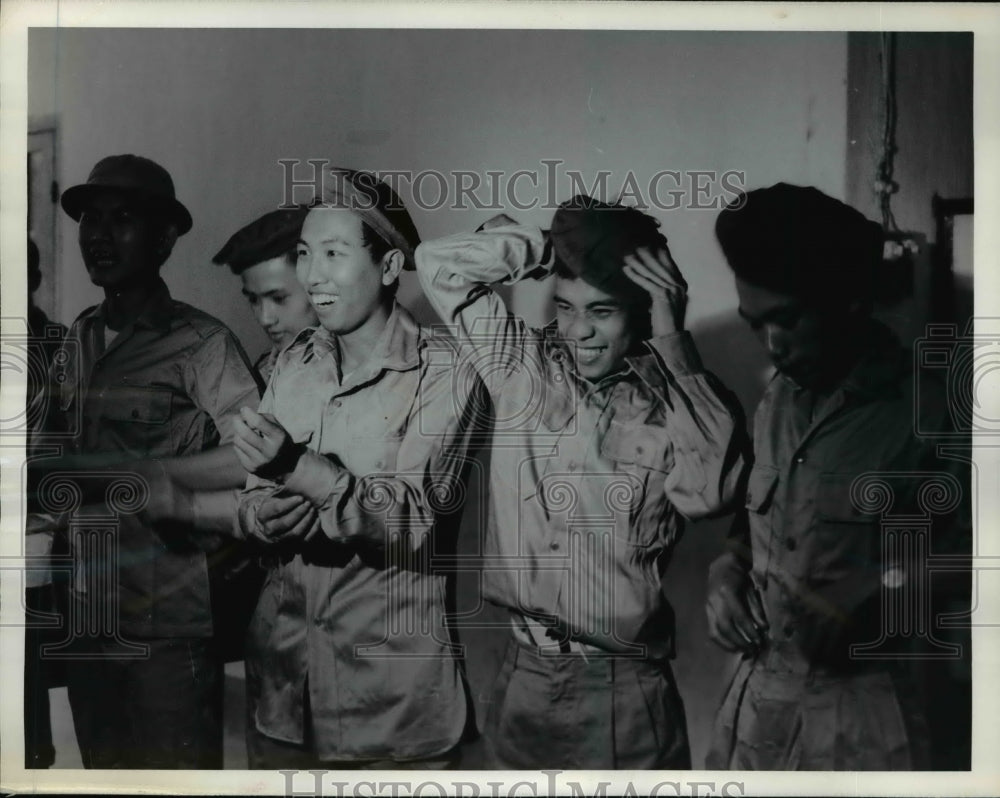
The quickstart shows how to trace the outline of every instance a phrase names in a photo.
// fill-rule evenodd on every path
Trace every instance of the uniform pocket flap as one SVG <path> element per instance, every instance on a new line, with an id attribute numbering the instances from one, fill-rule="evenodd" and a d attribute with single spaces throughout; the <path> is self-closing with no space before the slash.
<path id="1" fill-rule="evenodd" d="M 135 387 L 109 389 L 102 408 L 102 415 L 109 420 L 151 424 L 160 424 L 169 420 L 171 404 L 171 392 L 166 389 Z"/>
<path id="2" fill-rule="evenodd" d="M 665 472 L 669 471 L 667 443 L 659 439 L 655 430 L 645 426 L 633 429 L 612 422 L 601 444 L 601 453 L 603 457 L 623 464 L 636 465 Z"/>

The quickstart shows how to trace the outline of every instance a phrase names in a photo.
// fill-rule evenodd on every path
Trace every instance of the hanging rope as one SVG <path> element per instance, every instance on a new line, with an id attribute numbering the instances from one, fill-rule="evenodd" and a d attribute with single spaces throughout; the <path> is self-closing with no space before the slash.
<path id="1" fill-rule="evenodd" d="M 878 195 L 883 227 L 887 232 L 898 232 L 898 227 L 891 209 L 891 197 L 899 188 L 893 179 L 894 163 L 894 156 L 896 152 L 896 123 L 897 119 L 896 96 L 896 39 L 894 33 L 881 33 L 882 53 L 881 58 L 882 74 L 883 125 L 881 158 L 878 165 L 875 186 L 875 190 Z"/>

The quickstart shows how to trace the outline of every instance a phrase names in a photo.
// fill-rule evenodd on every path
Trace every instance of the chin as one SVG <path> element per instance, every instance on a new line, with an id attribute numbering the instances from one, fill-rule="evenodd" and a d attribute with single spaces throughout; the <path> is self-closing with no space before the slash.
<path id="1" fill-rule="evenodd" d="M 590 381 L 597 381 L 610 373 L 610 369 L 594 364 L 587 366 L 580 366 L 578 363 L 577 370 L 581 376 Z"/>

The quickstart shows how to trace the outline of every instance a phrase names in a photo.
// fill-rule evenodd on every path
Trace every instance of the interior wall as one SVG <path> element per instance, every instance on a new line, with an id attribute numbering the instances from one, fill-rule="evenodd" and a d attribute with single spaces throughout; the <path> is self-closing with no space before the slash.
<path id="1" fill-rule="evenodd" d="M 232 327 L 253 357 L 266 346 L 232 275 L 209 261 L 233 231 L 283 199 L 282 158 L 327 158 L 336 163 L 371 169 L 502 171 L 540 170 L 537 196 L 565 200 L 573 191 L 568 179 L 558 178 L 553 192 L 541 160 L 560 159 L 590 185 L 599 170 L 610 171 L 609 200 L 632 173 L 641 185 L 661 170 L 736 170 L 748 189 L 783 181 L 813 185 L 841 199 L 846 190 L 848 35 L 841 33 L 679 33 L 614 31 L 242 30 L 32 29 L 29 40 L 30 114 L 55 114 L 61 128 L 60 181 L 64 187 L 83 181 L 92 165 L 106 154 L 135 151 L 166 165 L 196 224 L 179 242 L 163 273 L 175 296 L 212 312 Z M 717 209 L 650 209 L 662 222 L 676 260 L 690 283 L 689 322 L 708 365 L 751 409 L 759 396 L 765 364 L 756 342 L 735 316 L 736 295 L 712 232 Z M 700 763 L 726 660 L 704 637 L 704 578 L 728 522 L 724 520 L 690 526 L 668 573 L 664 588 L 676 605 L 679 631 L 678 677 L 686 701 L 696 764 Z M 67 323 L 101 296 L 86 279 L 72 222 L 60 213 L 59 319 Z M 415 223 L 426 238 L 474 228 L 494 211 L 414 208 Z M 481 704 L 495 668 L 496 633 L 470 635 L 470 679 Z M 513 307 L 536 324 L 549 312 L 544 292 L 519 291 Z M 426 321 L 432 317 L 410 278 L 400 295 Z M 551 207 L 509 214 L 547 226 Z"/>

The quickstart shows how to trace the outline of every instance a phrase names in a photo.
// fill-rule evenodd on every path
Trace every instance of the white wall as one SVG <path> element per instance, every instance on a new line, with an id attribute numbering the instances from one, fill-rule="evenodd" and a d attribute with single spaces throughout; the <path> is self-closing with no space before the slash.
<path id="1" fill-rule="evenodd" d="M 594 31 L 395 31 L 32 29 L 29 41 L 29 113 L 58 115 L 62 138 L 60 176 L 63 187 L 84 180 L 91 166 L 106 153 L 135 152 L 157 159 L 173 173 L 179 196 L 195 217 L 195 229 L 181 240 L 164 274 L 175 295 L 213 312 L 232 326 L 254 353 L 266 346 L 228 273 L 209 260 L 234 229 L 281 200 L 282 176 L 277 159 L 319 157 L 369 169 L 508 170 L 539 168 L 540 159 L 560 158 L 591 182 L 597 170 L 610 170 L 614 192 L 631 169 L 643 182 L 660 169 L 743 170 L 750 188 L 782 180 L 814 184 L 839 197 L 844 194 L 846 34 L 669 33 Z M 712 236 L 713 211 L 658 212 L 691 286 L 693 323 L 730 311 L 736 299 Z M 72 222 L 61 214 L 60 317 L 66 322 L 99 297 L 84 275 Z M 419 230 L 428 237 L 476 227 L 487 211 L 414 211 Z M 521 217 L 545 225 L 551 212 L 539 210 Z M 529 316 L 543 312 L 521 296 L 517 304 Z M 565 181 L 555 194 L 565 200 L 571 189 Z"/>

